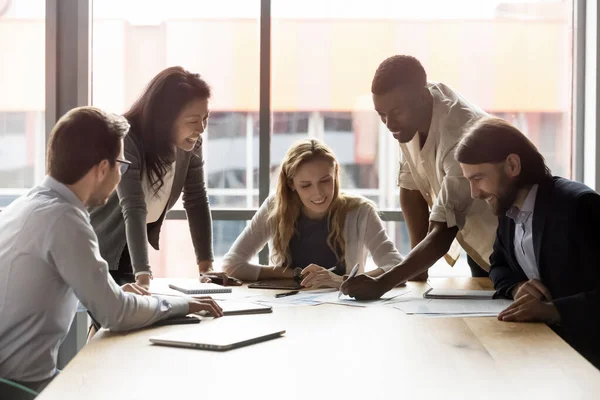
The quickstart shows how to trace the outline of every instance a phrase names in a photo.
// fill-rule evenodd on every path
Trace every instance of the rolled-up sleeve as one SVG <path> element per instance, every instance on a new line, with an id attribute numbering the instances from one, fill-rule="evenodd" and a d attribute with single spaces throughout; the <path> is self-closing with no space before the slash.
<path id="1" fill-rule="evenodd" d="M 403 155 L 401 155 L 398 174 L 397 185 L 401 188 L 412 190 L 418 190 L 418 189 L 415 183 L 408 163 Z"/>
<path id="2" fill-rule="evenodd" d="M 470 186 L 468 180 L 464 177 L 459 164 L 454 158 L 452 149 L 446 155 L 443 161 L 444 177 L 442 182 L 440 191 L 435 201 L 430 214 L 430 221 L 446 223 L 449 228 L 456 226 L 460 229 L 464 227 L 467 214 L 473 201 L 471 197 Z"/>

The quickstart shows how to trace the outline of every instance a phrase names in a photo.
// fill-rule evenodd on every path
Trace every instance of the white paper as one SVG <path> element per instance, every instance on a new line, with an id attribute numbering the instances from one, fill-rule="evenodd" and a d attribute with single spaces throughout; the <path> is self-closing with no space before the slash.
<path id="1" fill-rule="evenodd" d="M 359 307 L 383 306 L 395 301 L 399 297 L 411 293 L 407 287 L 390 290 L 392 291 L 385 293 L 380 299 L 372 300 L 357 300 L 343 294 L 338 300 L 338 292 L 325 294 L 320 296 L 319 300 L 323 302 L 323 303 Z"/>
<path id="2" fill-rule="evenodd" d="M 356 300 L 347 296 L 343 295 L 338 299 L 339 290 L 330 288 L 326 289 L 308 290 L 301 291 L 297 294 L 278 298 L 274 297 L 275 293 L 272 295 L 265 295 L 249 298 L 248 300 L 270 305 L 275 307 L 306 306 L 310 306 L 324 304 L 329 304 L 359 307 L 366 307 L 387 305 L 388 303 L 393 301 L 400 296 L 410 293 L 407 287 L 394 289 L 387 293 L 379 299 L 375 300 L 363 301 Z"/>
<path id="3" fill-rule="evenodd" d="M 306 291 L 301 291 L 298 293 L 293 295 L 277 298 L 274 295 L 281 292 L 275 292 L 271 295 L 262 295 L 253 297 L 247 299 L 254 302 L 258 302 L 276 307 L 305 306 L 311 306 L 325 303 L 319 298 L 325 294 L 334 293 L 337 295 L 337 289 L 328 288 L 322 289 Z"/>
<path id="4" fill-rule="evenodd" d="M 462 318 L 485 317 L 497 317 L 497 313 L 476 313 L 474 314 L 409 314 L 409 315 L 422 317 L 427 318 Z"/>
<path id="5" fill-rule="evenodd" d="M 397 302 L 394 307 L 408 314 L 443 314 L 447 316 L 464 316 L 464 314 L 476 314 L 490 316 L 496 316 L 511 304 L 512 300 L 499 299 L 493 300 L 474 300 L 452 299 L 412 299 L 410 300 Z"/>

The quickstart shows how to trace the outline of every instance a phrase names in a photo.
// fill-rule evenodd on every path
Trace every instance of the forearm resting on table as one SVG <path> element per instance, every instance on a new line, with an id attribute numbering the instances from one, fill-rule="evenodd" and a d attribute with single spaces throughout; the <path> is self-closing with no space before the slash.
<path id="1" fill-rule="evenodd" d="M 398 284 L 412 278 L 428 269 L 448 251 L 458 231 L 457 227 L 448 228 L 445 223 L 436 222 L 432 222 L 430 231 L 422 242 L 416 246 L 408 255 L 403 262 L 379 277 L 379 280 L 390 290 Z"/>

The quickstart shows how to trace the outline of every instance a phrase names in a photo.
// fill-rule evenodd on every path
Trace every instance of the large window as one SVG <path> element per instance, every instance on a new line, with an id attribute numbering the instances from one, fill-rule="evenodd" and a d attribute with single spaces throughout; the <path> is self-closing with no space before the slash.
<path id="1" fill-rule="evenodd" d="M 254 126 L 258 126 L 259 28 L 260 1 L 255 0 L 229 0 L 219 1 L 179 0 L 172 1 L 148 0 L 143 2 L 143 8 L 138 7 L 140 3 L 120 0 L 103 0 L 93 2 L 93 37 L 92 46 L 93 68 L 93 104 L 120 113 L 124 112 L 142 92 L 146 84 L 159 72 L 169 66 L 179 65 L 202 76 L 212 87 L 211 116 L 204 140 L 205 172 L 211 208 L 256 208 L 258 204 L 258 133 Z M 161 253 L 151 252 L 156 276 L 196 273 L 194 253 L 186 221 L 169 221 L 162 231 Z M 245 225 L 245 221 L 213 221 L 214 248 L 217 258 L 222 257 Z M 182 204 L 178 203 L 175 208 L 181 210 Z M 177 267 L 187 264 L 187 269 Z"/>
<path id="2" fill-rule="evenodd" d="M 284 0 L 271 0 L 271 101 L 270 190 L 274 189 L 280 162 L 290 145 L 301 138 L 321 138 L 333 148 L 342 166 L 342 188 L 372 199 L 384 210 L 400 209 L 396 181 L 400 147 L 373 111 L 369 85 L 377 65 L 392 54 L 412 54 L 422 61 L 430 80 L 443 82 L 486 111 L 506 119 L 524 131 L 542 151 L 555 174 L 571 177 L 572 1 L 423 0 L 419 2 L 390 0 L 355 1 L 341 0 L 295 2 Z M 259 65 L 269 59 L 259 54 L 259 1 L 147 1 L 144 8 L 128 7 L 126 1 L 94 1 L 93 42 L 93 103 L 120 113 L 134 101 L 151 77 L 166 66 L 179 65 L 202 74 L 213 87 L 212 114 L 205 140 L 206 175 L 212 209 L 256 208 L 259 204 Z M 163 232 L 161 256 L 152 261 L 158 274 L 174 274 L 173 266 L 194 263 L 193 252 L 186 223 L 171 220 Z M 247 222 L 214 221 L 214 238 L 217 261 L 223 256 Z M 404 254 L 410 249 L 404 222 L 389 222 L 389 234 Z M 464 256 L 453 271 L 442 262 L 433 269 L 433 274 L 469 275 Z"/>
<path id="3" fill-rule="evenodd" d="M 413 54 L 425 65 L 429 79 L 447 84 L 487 112 L 505 118 L 527 134 L 541 150 L 554 174 L 573 177 L 572 163 L 573 0 L 368 0 L 221 0 L 145 0 L 97 0 L 92 2 L 91 83 L 92 104 L 122 114 L 135 100 L 152 77 L 165 67 L 177 65 L 201 74 L 212 86 L 211 115 L 204 142 L 205 170 L 211 205 L 215 211 L 214 240 L 217 263 L 229 248 L 268 191 L 273 191 L 281 159 L 290 145 L 301 138 L 321 138 L 333 148 L 342 166 L 342 189 L 361 194 L 375 201 L 383 212 L 390 235 L 404 254 L 410 249 L 405 224 L 401 220 L 396 179 L 400 148 L 374 112 L 369 88 L 375 70 L 381 61 L 392 54 Z M 44 174 L 45 132 L 45 0 L 0 0 L 0 208 L 41 180 Z M 160 254 L 152 253 L 152 264 L 158 276 L 184 273 L 177 267 L 194 263 L 194 253 L 183 213 L 171 214 L 162 234 Z M 469 274 L 465 262 L 452 269 L 440 263 L 434 271 L 435 275 Z M 261 9 L 270 11 L 270 37 L 261 37 Z M 271 109 L 260 111 L 259 98 L 268 90 Z M 261 82 L 261 66 L 269 64 L 271 76 Z M 267 125 L 258 116 L 270 113 L 270 130 L 260 130 Z M 270 45 L 271 52 L 260 54 L 261 41 Z M 269 137 L 271 146 L 260 151 Z"/>
<path id="4" fill-rule="evenodd" d="M 0 2 L 0 52 L 2 59 L 0 63 L 0 208 L 6 206 L 16 197 L 41 180 L 44 174 L 45 146 L 45 125 L 44 121 L 45 101 L 45 0 L 22 0 L 18 1 L 4 0 Z"/>
<path id="5" fill-rule="evenodd" d="M 170 66 L 178 65 L 200 74 L 212 87 L 211 116 L 204 143 L 205 170 L 213 208 L 252 208 L 258 205 L 257 175 L 258 163 L 258 137 L 254 133 L 254 127 L 258 122 L 259 20 L 260 2 L 256 0 L 234 0 L 220 1 L 178 0 L 174 1 L 152 0 L 144 1 L 142 9 L 139 2 L 115 0 L 103 0 L 93 2 L 93 39 L 92 46 L 93 68 L 93 104 L 120 113 L 124 112 L 142 92 L 147 83 L 160 71 Z"/>
<path id="6" fill-rule="evenodd" d="M 296 132 L 278 132 L 274 129 L 271 145 L 272 163 L 277 165 L 288 146 L 300 137 L 323 138 L 333 149 L 342 165 L 342 188 L 373 199 L 383 209 L 399 209 L 399 191 L 396 186 L 399 146 L 373 111 L 370 89 L 373 74 L 381 61 L 394 54 L 409 54 L 418 58 L 427 70 L 429 80 L 443 82 L 486 111 L 506 119 L 527 134 L 543 153 L 554 174 L 571 177 L 571 144 L 572 18 L 573 6 L 571 1 L 428 0 L 414 1 L 383 0 L 363 1 L 333 0 L 326 2 L 311 0 L 300 2 L 272 0 L 273 47 L 272 70 L 272 103 L 275 128 L 281 110 L 291 122 L 294 114 L 308 122 L 301 125 L 287 124 L 289 128 L 297 127 Z M 396 229 L 390 232 L 399 247 L 405 251 L 409 248 L 407 230 Z M 442 274 L 456 274 L 442 263 L 432 272 Z M 467 276 L 469 271 L 464 256 L 456 266 Z"/>

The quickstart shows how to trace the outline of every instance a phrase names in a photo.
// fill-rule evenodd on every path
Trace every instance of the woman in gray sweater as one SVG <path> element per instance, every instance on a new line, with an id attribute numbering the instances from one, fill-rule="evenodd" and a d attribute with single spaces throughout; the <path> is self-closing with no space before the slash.
<path id="1" fill-rule="evenodd" d="M 200 274 L 212 271 L 213 254 L 212 247 L 212 224 L 209 204 L 203 171 L 202 135 L 206 128 L 209 115 L 210 88 L 198 74 L 191 73 L 180 67 L 172 67 L 164 70 L 154 77 L 140 97 L 124 115 L 130 124 L 131 129 L 125 140 L 125 157 L 132 165 L 123 176 L 117 190 L 109 199 L 105 205 L 91 211 L 91 222 L 98 237 L 101 255 L 108 262 L 111 274 L 119 284 L 136 281 L 140 285 L 148 287 L 152 276 L 147 247 L 148 242 L 158 251 L 160 230 L 166 215 L 183 193 L 183 199 Z"/>
<path id="2" fill-rule="evenodd" d="M 401 263 L 403 258 L 398 252 L 394 244 L 388 237 L 373 203 L 363 197 L 348 194 L 340 191 L 339 164 L 332 150 L 324 143 L 315 139 L 308 139 L 292 145 L 283 160 L 275 194 L 265 200 L 251 222 L 239 236 L 223 260 L 223 270 L 230 275 L 243 281 L 253 281 L 267 279 L 295 278 L 301 281 L 301 285 L 308 288 L 333 287 L 337 288 L 341 285 L 343 275 L 349 273 L 355 264 L 359 264 L 359 272 L 364 273 L 369 252 L 377 268 L 367 272 L 370 276 L 377 276 Z M 254 264 L 250 261 L 267 243 L 271 246 L 271 265 Z"/>

